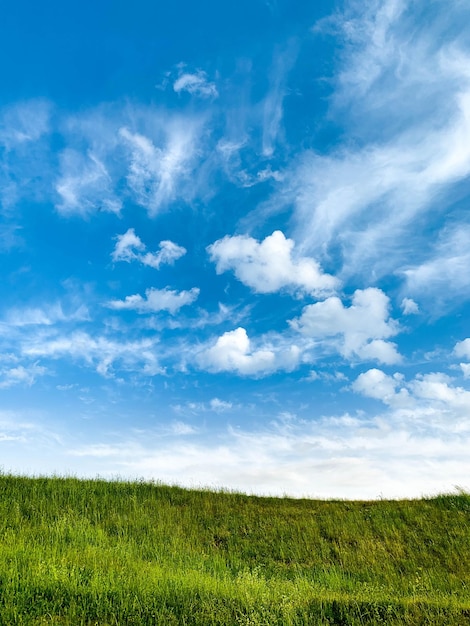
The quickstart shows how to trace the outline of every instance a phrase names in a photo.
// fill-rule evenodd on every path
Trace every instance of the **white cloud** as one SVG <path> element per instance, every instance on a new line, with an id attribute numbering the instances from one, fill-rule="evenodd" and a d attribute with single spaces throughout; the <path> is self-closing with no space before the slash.
<path id="1" fill-rule="evenodd" d="M 445 214 L 453 213 L 453 221 L 461 226 L 464 213 L 453 212 L 453 204 L 460 197 L 456 185 L 470 174 L 470 49 L 465 27 L 470 15 L 465 3 L 433 3 L 432 13 L 424 2 L 409 3 L 393 0 L 363 3 L 348 2 L 344 13 L 336 16 L 337 33 L 344 44 L 340 67 L 332 81 L 335 88 L 331 101 L 330 116 L 342 129 L 345 142 L 338 144 L 326 154 L 307 150 L 287 169 L 284 182 L 271 204 L 276 208 L 293 205 L 296 225 L 295 237 L 304 253 L 308 252 L 320 259 L 330 254 L 341 255 L 342 270 L 338 274 L 344 279 L 358 275 L 374 280 L 408 266 L 419 267 L 428 254 L 429 239 L 421 227 L 428 217 L 441 220 Z M 464 281 L 461 269 L 468 260 L 463 258 L 438 274 L 448 275 L 450 283 Z M 430 282 L 428 293 L 439 291 L 440 283 Z"/>
<path id="2" fill-rule="evenodd" d="M 172 264 L 178 259 L 186 254 L 186 249 L 168 240 L 161 241 L 159 244 L 159 251 L 155 253 L 145 252 L 146 246 L 136 234 L 134 229 L 132 227 L 122 235 L 116 237 L 117 241 L 112 256 L 113 261 L 124 261 L 129 262 L 136 259 L 144 265 L 159 269 L 161 264 Z"/>
<path id="3" fill-rule="evenodd" d="M 76 214 L 86 216 L 101 211 L 119 213 L 125 198 L 145 208 L 152 217 L 166 208 L 175 200 L 190 201 L 202 190 L 204 174 L 194 175 L 195 166 L 203 160 L 202 131 L 204 118 L 188 113 L 179 117 L 163 109 L 128 104 L 124 107 L 117 104 L 107 104 L 88 110 L 76 115 L 61 115 L 58 119 L 58 128 L 52 129 L 59 133 L 66 147 L 60 155 L 60 176 L 53 174 L 50 154 L 46 165 L 51 171 L 44 172 L 44 160 L 41 174 L 49 180 L 54 176 L 55 202 L 57 210 L 65 215 Z M 50 200 L 50 188 L 46 196 Z"/>
<path id="4" fill-rule="evenodd" d="M 460 387 L 450 387 L 451 378 L 444 373 L 432 373 L 424 375 L 418 375 L 410 385 L 414 393 L 417 397 L 433 401 L 455 404 L 454 403 L 460 404 L 460 399 L 465 397 L 465 402 L 470 408 L 470 392 L 467 391 Z"/>
<path id="5" fill-rule="evenodd" d="M 412 299 L 406 297 L 402 299 L 401 305 L 403 312 L 404 315 L 409 315 L 418 314 L 419 312 L 419 308 L 418 304 Z"/>
<path id="6" fill-rule="evenodd" d="M 209 404 L 211 409 L 216 412 L 218 413 L 230 410 L 233 406 L 234 405 L 230 402 L 225 401 L 218 398 L 212 398 Z"/>
<path id="7" fill-rule="evenodd" d="M 60 197 L 60 201 L 55 205 L 60 214 L 69 215 L 77 213 L 84 216 L 94 211 L 104 211 L 119 214 L 122 207 L 122 202 L 115 194 L 113 188 L 114 184 L 104 162 L 91 152 L 86 155 L 71 149 L 65 149 L 61 155 L 61 175 L 56 184 L 56 190 Z"/>
<path id="8" fill-rule="evenodd" d="M 211 399 L 208 403 L 202 402 L 188 402 L 182 405 L 182 404 L 173 405 L 172 408 L 176 413 L 185 415 L 189 414 L 193 416 L 203 414 L 208 412 L 223 413 L 234 409 L 233 403 L 216 398 Z"/>
<path id="9" fill-rule="evenodd" d="M 263 109 L 263 123 L 262 152 L 264 156 L 269 157 L 273 155 L 281 124 L 283 115 L 283 101 L 287 92 L 287 77 L 295 62 L 297 54 L 297 47 L 293 40 L 292 40 L 285 50 L 276 52 L 270 74 L 270 85 L 268 93 L 265 98 Z"/>
<path id="10" fill-rule="evenodd" d="M 164 372 L 158 362 L 155 350 L 155 339 L 144 339 L 137 341 L 123 341 L 115 340 L 102 336 L 94 337 L 82 331 L 76 331 L 68 335 L 56 335 L 52 337 L 39 334 L 35 337 L 24 339 L 21 349 L 22 354 L 27 356 L 57 359 L 68 357 L 95 368 L 98 373 L 105 377 L 112 376 L 114 368 L 119 368 L 125 371 L 136 371 L 142 374 L 150 376 Z"/>
<path id="11" fill-rule="evenodd" d="M 204 328 L 208 326 L 217 326 L 230 321 L 230 325 L 237 325 L 249 315 L 250 306 L 244 306 L 243 308 L 231 307 L 218 303 L 218 309 L 214 311 L 208 311 L 204 309 L 196 308 L 195 315 L 185 316 L 181 314 L 176 318 L 170 318 L 152 317 L 145 320 L 145 327 L 155 330 L 161 330 L 165 328 L 174 329 L 182 329 L 189 328 L 193 330 Z"/>
<path id="12" fill-rule="evenodd" d="M 65 323 L 79 321 L 90 321 L 89 310 L 86 305 L 73 301 L 69 307 L 72 311 L 68 312 L 64 311 L 63 305 L 59 302 L 52 304 L 47 304 L 42 307 L 22 308 L 13 308 L 8 311 L 5 317 L 4 324 L 11 327 L 36 326 L 44 325 L 49 326 L 59 323 Z"/>
<path id="13" fill-rule="evenodd" d="M 197 433 L 198 429 L 191 425 L 181 421 L 177 421 L 172 423 L 170 429 L 171 434 L 178 436 L 182 436 L 193 435 Z"/>
<path id="14" fill-rule="evenodd" d="M 389 317 L 389 299 L 381 290 L 374 288 L 370 288 L 363 290 L 356 290 L 352 298 L 352 302 L 349 308 L 345 307 L 339 298 L 334 296 L 324 301 L 305 306 L 301 316 L 289 322 L 293 329 L 317 341 L 332 343 L 345 358 L 374 359 L 384 363 L 391 364 L 399 362 L 401 358 L 394 344 L 384 340 L 397 334 L 399 325 Z"/>
<path id="15" fill-rule="evenodd" d="M 38 141 L 42 137 L 50 133 L 51 129 L 51 117 L 52 107 L 50 103 L 44 100 L 32 100 L 13 104 L 3 108 L 0 112 L 0 144 L 4 146 L 8 151 L 17 148 L 23 144 L 27 144 Z"/>
<path id="16" fill-rule="evenodd" d="M 422 299 L 432 300 L 431 305 L 434 312 L 440 313 L 442 309 L 447 307 L 450 300 L 452 304 L 457 300 L 456 296 L 468 297 L 470 293 L 470 276 L 467 269 L 470 265 L 470 228 L 466 225 L 461 225 L 453 230 L 444 230 L 434 248 L 425 260 L 417 266 L 402 270 L 406 280 L 406 289 L 412 293 L 419 294 Z"/>
<path id="17" fill-rule="evenodd" d="M 26 367 L 22 365 L 9 369 L 5 369 L 0 372 L 0 388 L 5 389 L 20 384 L 28 386 L 32 386 L 38 376 L 42 376 L 47 373 L 47 369 L 35 363 Z"/>
<path id="18" fill-rule="evenodd" d="M 173 84 L 173 88 L 176 93 L 180 93 L 184 91 L 200 97 L 213 99 L 218 97 L 218 92 L 215 83 L 209 81 L 206 72 L 199 70 L 193 73 L 187 72 L 180 72 L 180 74 Z"/>
<path id="19" fill-rule="evenodd" d="M 296 345 L 276 347 L 268 343 L 258 349 L 254 349 L 245 329 L 240 327 L 232 331 L 226 332 L 216 340 L 215 344 L 200 353 L 197 361 L 202 368 L 212 372 L 234 372 L 243 376 L 265 376 L 279 370 L 291 371 L 297 367 L 300 357 L 300 350 Z"/>
<path id="20" fill-rule="evenodd" d="M 139 294 L 127 296 L 124 300 L 114 300 L 107 303 L 107 307 L 117 310 L 135 310 L 141 313 L 149 313 L 161 311 L 167 311 L 174 314 L 182 307 L 193 303 L 198 297 L 200 290 L 196 288 L 180 291 L 172 290 L 167 287 L 164 289 L 148 288 L 145 293 L 145 298 Z"/>
<path id="21" fill-rule="evenodd" d="M 457 343 L 454 348 L 454 353 L 457 357 L 462 358 L 466 358 L 470 360 L 470 338 L 467 338 L 462 341 L 458 342 Z"/>
<path id="22" fill-rule="evenodd" d="M 233 236 L 227 236 L 215 242 L 207 248 L 212 261 L 216 263 L 216 270 L 218 274 L 226 271 L 233 270 L 237 279 L 259 293 L 271 293 L 285 289 L 297 292 L 303 292 L 318 296 L 333 292 L 338 285 L 337 279 L 330 275 L 322 273 L 320 266 L 314 259 L 293 254 L 295 245 L 293 240 L 287 239 L 281 231 L 277 231 L 260 242 L 253 238 L 245 235 Z"/>
<path id="23" fill-rule="evenodd" d="M 112 260 L 116 262 L 121 261 L 129 262 L 133 260 L 137 259 L 141 256 L 139 253 L 144 250 L 145 250 L 146 246 L 136 234 L 134 228 L 130 228 L 122 235 L 118 235 L 116 238 L 116 244 L 112 256 Z"/>
<path id="24" fill-rule="evenodd" d="M 180 246 L 169 240 L 164 240 L 159 243 L 160 250 L 156 253 L 147 253 L 141 257 L 142 264 L 158 269 L 161 264 L 173 264 L 178 259 L 187 253 L 184 247 Z"/>
<path id="25" fill-rule="evenodd" d="M 387 408 L 386 413 L 368 418 L 346 414 L 304 421 L 291 415 L 287 421 L 284 416 L 261 429 L 228 429 L 218 432 L 215 440 L 200 439 L 197 435 L 190 442 L 167 438 L 163 442 L 149 433 L 142 434 L 141 440 L 122 441 L 112 446 L 97 443 L 73 449 L 69 453 L 85 460 L 79 465 L 82 473 L 114 476 L 118 470 L 120 475 L 158 479 L 171 484 L 176 483 L 192 487 L 208 486 L 240 490 L 250 493 L 330 498 L 394 498 L 415 497 L 452 491 L 456 484 L 469 488 L 465 483 L 470 473 L 468 447 L 470 443 L 470 429 L 459 430 L 462 424 L 451 408 L 443 421 L 437 412 L 429 412 L 426 406 L 413 405 L 412 410 Z M 105 456 L 109 461 L 97 466 L 93 460 Z"/>
<path id="26" fill-rule="evenodd" d="M 130 154 L 130 163 L 127 176 L 127 181 L 137 203 L 146 208 L 152 217 L 165 208 L 173 201 L 184 194 L 184 183 L 192 170 L 192 163 L 195 156 L 196 138 L 196 125 L 189 120 L 169 119 L 163 124 L 158 137 L 160 145 L 156 145 L 149 137 L 122 127 L 119 133 Z"/>
<path id="27" fill-rule="evenodd" d="M 454 353 L 456 357 L 465 359 L 470 360 L 470 338 L 467 338 L 462 341 L 457 343 L 454 348 Z M 470 363 L 460 363 L 459 365 L 462 371 L 464 378 L 470 378 Z"/>
<path id="28" fill-rule="evenodd" d="M 396 344 L 380 339 L 373 339 L 365 344 L 363 344 L 359 347 L 355 348 L 355 352 L 362 360 L 375 360 L 380 363 L 389 364 L 393 364 L 401 362 L 402 358 L 397 349 Z"/>
<path id="29" fill-rule="evenodd" d="M 450 377 L 443 373 L 417 374 L 413 380 L 407 382 L 401 374 L 387 375 L 382 371 L 377 369 L 372 369 L 360 375 L 352 385 L 352 389 L 357 393 L 380 400 L 386 404 L 403 411 L 411 417 L 415 410 L 417 419 L 426 415 L 430 421 L 434 420 L 434 424 L 440 428 L 448 426 L 449 430 L 453 429 L 457 432 L 463 429 L 469 429 L 467 418 L 470 407 L 470 392 L 462 387 L 453 385 Z M 452 422 L 446 423 L 451 418 Z"/>
<path id="30" fill-rule="evenodd" d="M 0 205 L 4 215 L 14 216 L 13 210 L 19 201 L 41 202 L 50 195 L 51 155 L 50 138 L 52 130 L 52 105 L 44 100 L 39 99 L 13 103 L 0 109 Z M 11 222 L 0 226 L 2 245 L 14 246 L 22 241 L 15 232 L 19 226 Z"/>
<path id="31" fill-rule="evenodd" d="M 403 378 L 399 373 L 392 376 L 388 376 L 381 370 L 373 368 L 361 374 L 360 374 L 351 387 L 354 391 L 368 397 L 380 400 L 386 404 L 392 404 L 396 405 L 398 401 L 408 398 L 408 393 L 406 389 L 400 389 L 399 394 L 396 387 L 401 387 L 403 383 Z"/>

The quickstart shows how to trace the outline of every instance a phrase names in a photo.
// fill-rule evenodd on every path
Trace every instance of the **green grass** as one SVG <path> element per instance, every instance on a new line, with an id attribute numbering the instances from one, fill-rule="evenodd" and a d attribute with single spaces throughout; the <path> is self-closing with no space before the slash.
<path id="1" fill-rule="evenodd" d="M 263 498 L 233 493 L 190 490 L 146 483 L 50 478 L 28 478 L 0 474 L 0 625 L 123 625 L 127 624 L 202 625 L 327 625 L 402 624 L 457 625 L 470 624 L 470 495 L 464 493 L 411 501 L 346 502 Z"/>

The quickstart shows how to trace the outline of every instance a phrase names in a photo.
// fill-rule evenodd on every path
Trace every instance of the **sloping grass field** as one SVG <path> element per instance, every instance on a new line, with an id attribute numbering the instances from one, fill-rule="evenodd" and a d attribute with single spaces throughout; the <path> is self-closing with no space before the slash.
<path id="1" fill-rule="evenodd" d="M 330 625 L 399 624 L 470 625 L 470 495 L 464 493 L 411 501 L 320 501 L 253 497 L 236 493 L 189 490 L 157 484 L 63 478 L 30 478 L 0 475 L 0 625 L 103 625 L 152 624 L 177 625 Z"/>

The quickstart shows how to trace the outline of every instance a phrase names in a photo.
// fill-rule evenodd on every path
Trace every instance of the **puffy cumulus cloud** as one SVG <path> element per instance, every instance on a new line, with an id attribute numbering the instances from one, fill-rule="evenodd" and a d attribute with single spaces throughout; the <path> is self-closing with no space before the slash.
<path id="1" fill-rule="evenodd" d="M 184 247 L 180 246 L 169 240 L 164 240 L 159 243 L 159 251 L 155 253 L 147 253 L 139 260 L 144 264 L 159 270 L 160 264 L 168 264 L 172 265 L 175 261 L 186 254 L 186 250 Z"/>
<path id="2" fill-rule="evenodd" d="M 317 341 L 331 343 L 346 359 L 376 360 L 383 363 L 390 364 L 399 362 L 401 358 L 394 344 L 386 340 L 398 333 L 398 324 L 389 315 L 389 298 L 380 290 L 376 288 L 370 288 L 363 290 L 356 290 L 353 296 L 351 306 L 346 308 L 338 297 L 334 296 L 322 301 L 304 307 L 301 317 L 289 322 L 293 329 Z"/>
<path id="3" fill-rule="evenodd" d="M 457 343 L 454 348 L 454 353 L 457 357 L 462 358 L 470 359 L 470 338 L 467 338 L 462 341 L 458 342 Z"/>
<path id="4" fill-rule="evenodd" d="M 298 365 L 301 351 L 296 345 L 277 347 L 269 344 L 259 349 L 254 349 L 245 329 L 240 327 L 232 331 L 226 332 L 216 340 L 215 344 L 200 353 L 198 359 L 199 366 L 211 372 L 234 372 L 240 375 L 261 377 L 280 370 L 291 371 Z"/>
<path id="5" fill-rule="evenodd" d="M 445 428 L 446 420 L 450 417 L 454 420 L 453 424 L 448 424 L 449 429 L 455 428 L 457 432 L 463 428 L 468 428 L 468 422 L 465 426 L 470 408 L 470 392 L 461 386 L 455 385 L 453 380 L 447 375 L 443 373 L 418 374 L 411 381 L 406 381 L 403 375 L 397 373 L 392 376 L 387 375 L 383 371 L 374 368 L 360 374 L 351 386 L 352 390 L 365 396 L 380 400 L 385 404 L 402 411 L 411 418 L 416 410 L 416 419 L 419 414 L 423 420 L 425 415 L 440 428 Z"/>
<path id="6" fill-rule="evenodd" d="M 351 387 L 354 391 L 368 397 L 380 400 L 386 404 L 397 404 L 397 387 L 401 387 L 403 380 L 403 376 L 397 373 L 392 376 L 387 375 L 381 370 L 373 368 L 361 374 L 360 374 Z M 400 389 L 401 400 L 409 395 L 406 389 Z"/>
<path id="7" fill-rule="evenodd" d="M 470 361 L 470 339 L 468 337 L 462 341 L 457 343 L 454 348 L 454 353 L 457 358 L 465 359 Z M 464 378 L 470 378 L 470 363 L 466 363 L 462 362 L 460 365 Z"/>
<path id="8" fill-rule="evenodd" d="M 145 250 L 146 246 L 136 234 L 134 228 L 130 228 L 122 235 L 118 235 L 116 238 L 116 243 L 112 255 L 112 260 L 116 262 L 121 261 L 129 262 L 138 258 L 139 258 L 141 251 Z"/>
<path id="9" fill-rule="evenodd" d="M 105 162 L 91 151 L 85 155 L 73 149 L 67 149 L 61 153 L 61 176 L 57 181 L 55 187 L 60 199 L 56 205 L 57 210 L 64 215 L 77 214 L 86 215 L 92 212 L 101 211 L 120 213 L 122 206 L 122 202 L 113 191 L 114 183 L 107 169 Z"/>
<path id="10" fill-rule="evenodd" d="M 470 378 L 470 363 L 460 363 L 460 367 L 462 371 L 464 378 Z"/>
<path id="11" fill-rule="evenodd" d="M 163 372 L 158 362 L 155 350 L 155 339 L 144 339 L 136 341 L 121 341 L 102 336 L 95 337 L 83 331 L 77 331 L 67 335 L 60 335 L 50 336 L 41 334 L 25 339 L 21 347 L 21 352 L 24 356 L 49 358 L 55 360 L 68 357 L 96 369 L 99 374 L 106 377 L 113 376 L 113 369 L 118 368 L 123 370 L 152 376 Z"/>
<path id="12" fill-rule="evenodd" d="M 409 388 L 417 399 L 428 401 L 433 408 L 437 409 L 441 408 L 458 412 L 463 416 L 467 416 L 470 409 L 470 392 L 462 387 L 452 385 L 452 379 L 445 374 L 437 372 L 425 375 L 419 375 L 409 384 Z"/>
<path id="13" fill-rule="evenodd" d="M 193 73 L 184 71 L 183 72 L 181 67 L 179 77 L 174 81 L 173 88 L 176 93 L 180 93 L 184 91 L 196 96 L 203 98 L 207 98 L 214 99 L 218 97 L 218 92 L 215 83 L 209 81 L 206 72 L 199 70 Z"/>
<path id="14" fill-rule="evenodd" d="M 155 253 L 145 252 L 146 246 L 136 234 L 132 227 L 122 235 L 117 235 L 115 248 L 112 254 L 112 261 L 123 261 L 129 262 L 136 259 L 144 265 L 159 269 L 161 264 L 172 264 L 178 259 L 186 254 L 186 249 L 168 240 L 161 241 L 159 244 L 159 250 Z"/>
<path id="15" fill-rule="evenodd" d="M 216 265 L 217 274 L 232 270 L 241 282 L 259 293 L 272 293 L 284 289 L 296 292 L 303 292 L 318 296 L 333 292 L 338 286 L 338 280 L 330 275 L 323 273 L 318 263 L 312 258 L 293 255 L 295 245 L 293 240 L 287 239 L 281 231 L 277 231 L 260 242 L 253 238 L 245 235 L 233 236 L 227 236 L 207 247 L 211 259 Z"/>
<path id="16" fill-rule="evenodd" d="M 128 296 L 123 300 L 114 300 L 107 303 L 108 307 L 115 310 L 135 310 L 140 313 L 151 313 L 161 311 L 167 311 L 174 314 L 182 307 L 193 303 L 198 297 L 200 291 L 197 287 L 189 290 L 178 291 L 167 288 L 163 289 L 150 288 L 146 290 L 145 297 L 138 294 Z"/>
<path id="17" fill-rule="evenodd" d="M 412 299 L 406 297 L 402 299 L 401 306 L 404 315 L 411 315 L 418 314 L 419 312 L 419 308 L 418 304 Z"/>

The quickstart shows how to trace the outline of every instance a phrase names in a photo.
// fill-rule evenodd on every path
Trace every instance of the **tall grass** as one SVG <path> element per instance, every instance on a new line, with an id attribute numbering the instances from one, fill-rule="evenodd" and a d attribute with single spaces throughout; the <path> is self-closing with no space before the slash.
<path id="1" fill-rule="evenodd" d="M 0 624 L 73 625 L 174 624 L 195 625 L 396 624 L 470 625 L 470 496 L 464 493 L 412 501 L 347 502 L 262 498 L 227 492 L 198 491 L 147 483 L 51 478 L 29 478 L 0 475 Z"/>

